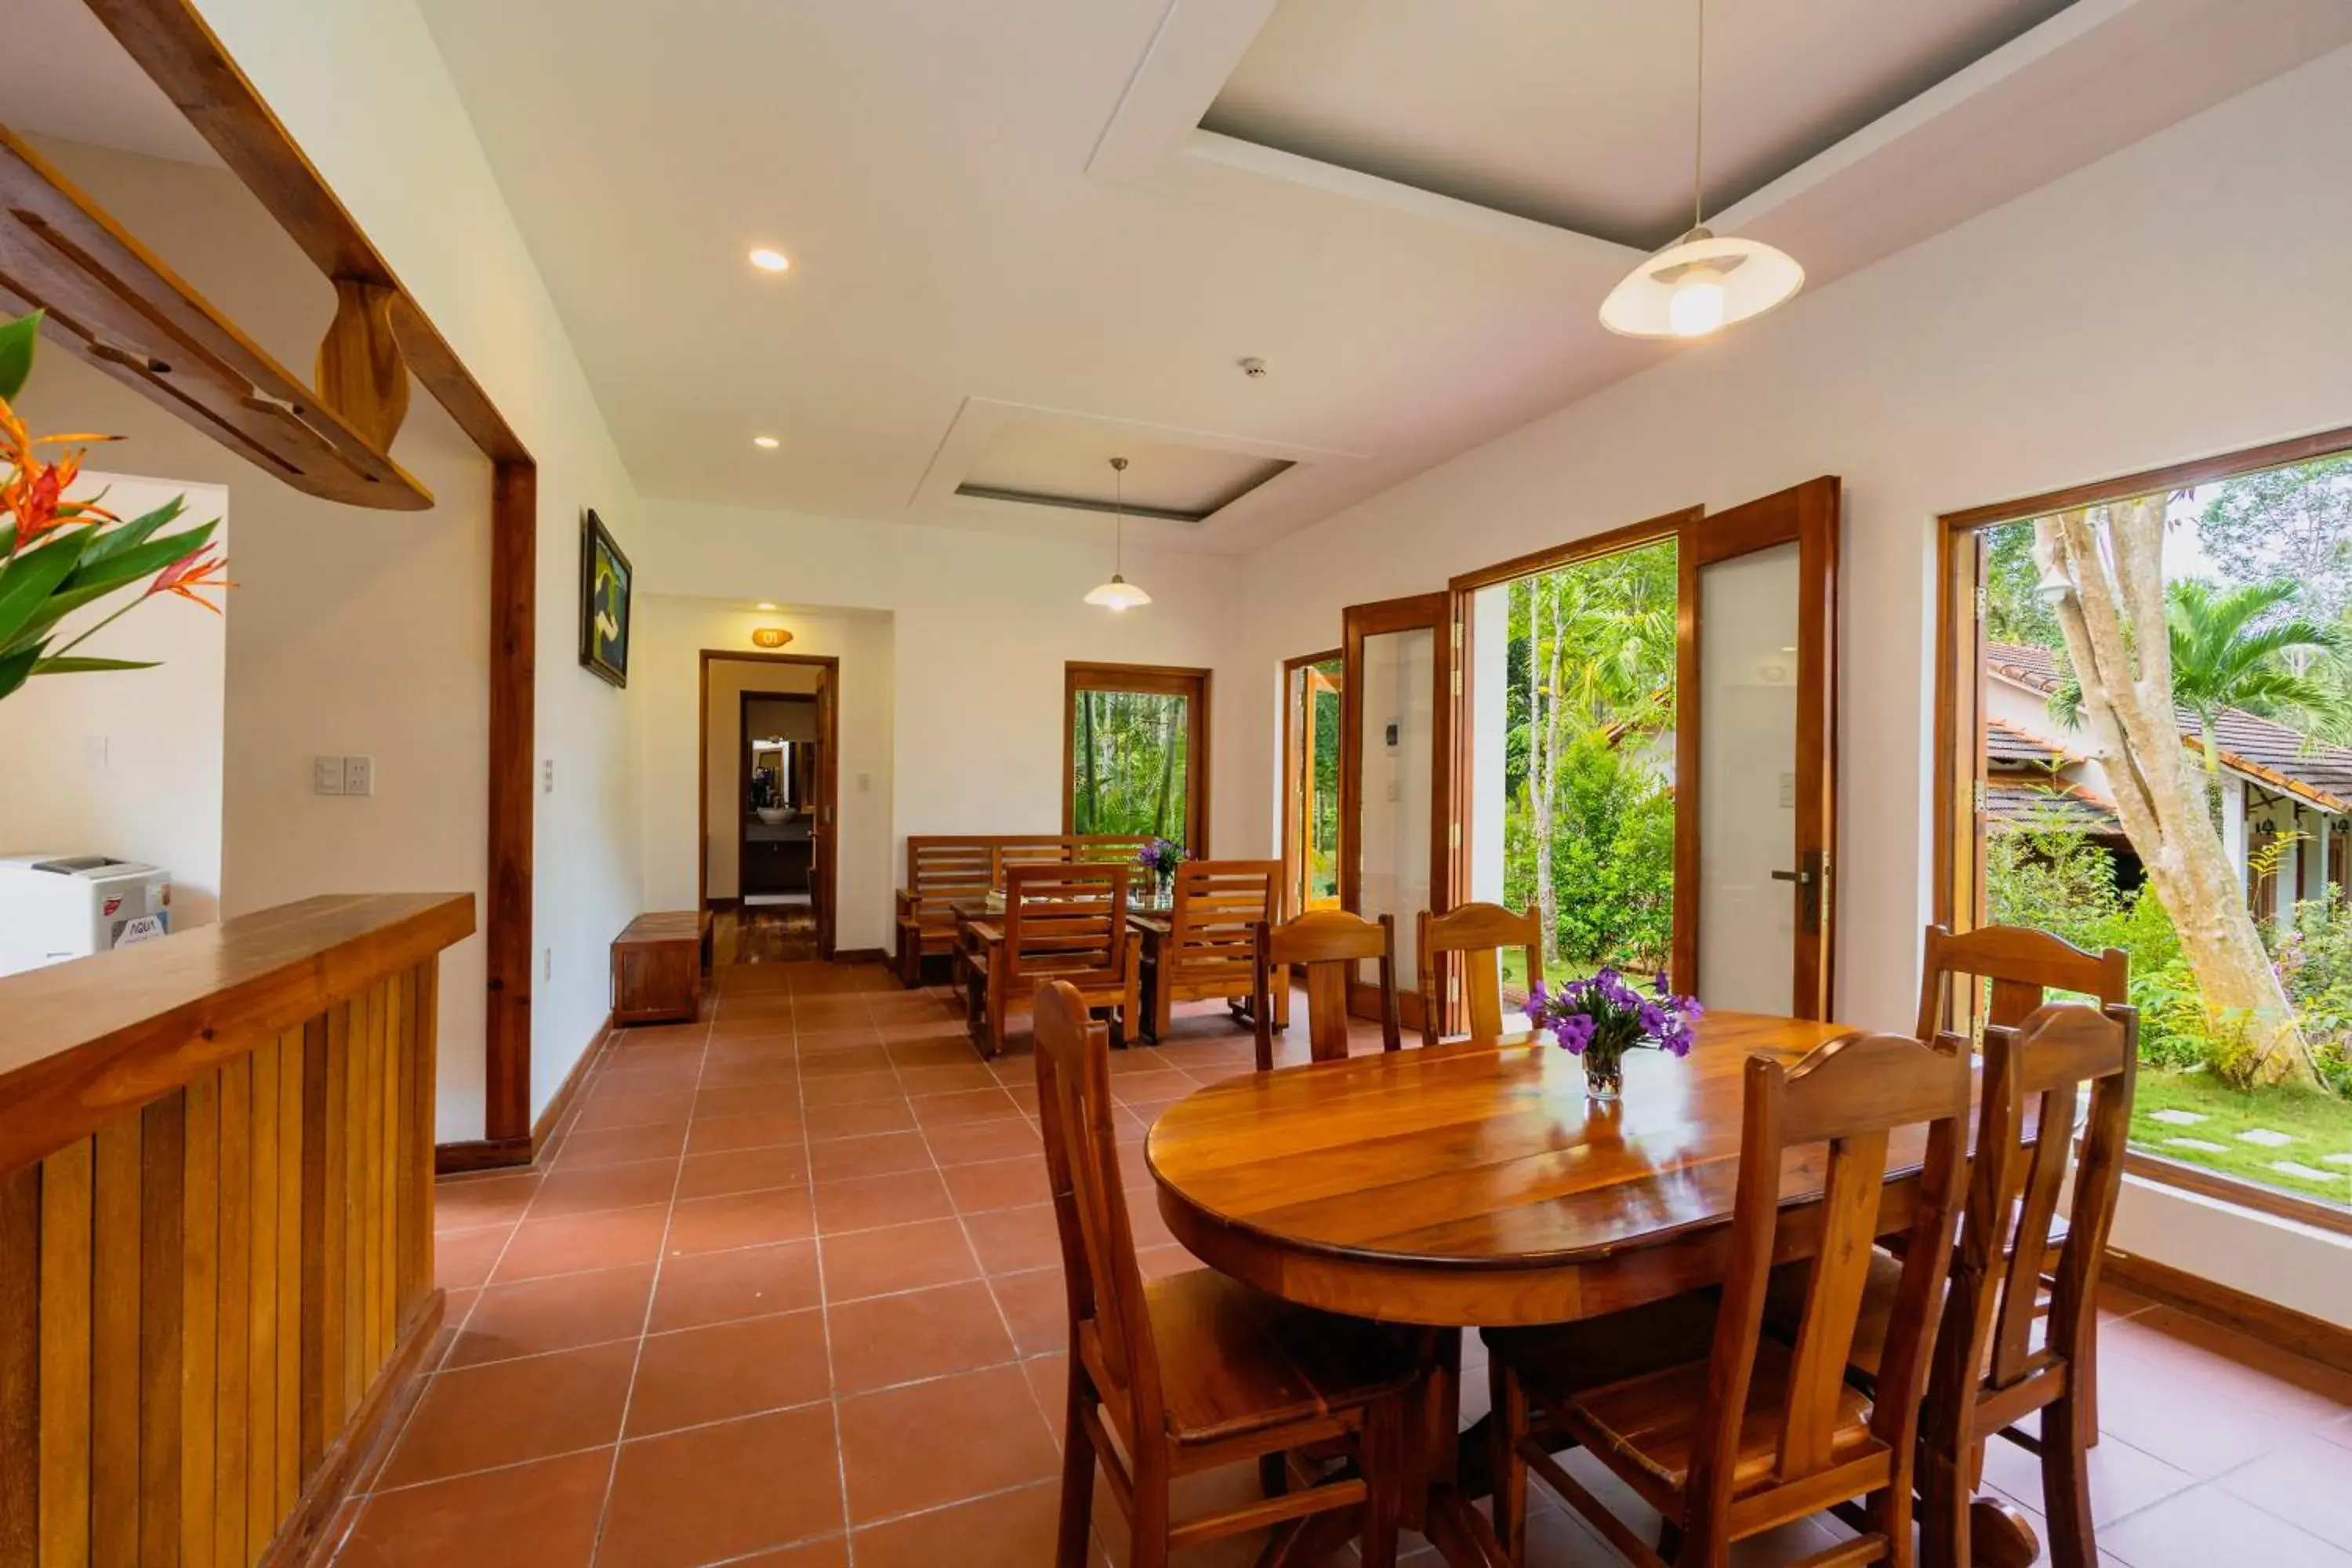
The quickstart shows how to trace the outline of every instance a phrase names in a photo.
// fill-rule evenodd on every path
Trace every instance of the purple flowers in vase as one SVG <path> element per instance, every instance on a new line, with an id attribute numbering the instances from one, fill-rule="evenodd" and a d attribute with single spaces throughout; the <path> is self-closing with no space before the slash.
<path id="1" fill-rule="evenodd" d="M 1539 984 L 1531 987 L 1527 1010 L 1536 1027 L 1550 1029 L 1559 1044 L 1583 1061 L 1589 1095 L 1596 1100 L 1614 1100 L 1622 1090 L 1623 1056 L 1632 1047 L 1655 1048 L 1679 1058 L 1687 1056 L 1694 1043 L 1696 1025 L 1706 1010 L 1696 998 L 1671 994 L 1663 971 L 1647 993 L 1630 984 L 1613 968 L 1604 968 L 1589 978 L 1570 982 L 1554 993 Z"/>
<path id="2" fill-rule="evenodd" d="M 1154 837 L 1139 848 L 1136 857 L 1136 864 L 1151 875 L 1159 890 L 1164 895 L 1171 884 L 1175 871 L 1187 857 L 1181 845 L 1162 837 Z"/>

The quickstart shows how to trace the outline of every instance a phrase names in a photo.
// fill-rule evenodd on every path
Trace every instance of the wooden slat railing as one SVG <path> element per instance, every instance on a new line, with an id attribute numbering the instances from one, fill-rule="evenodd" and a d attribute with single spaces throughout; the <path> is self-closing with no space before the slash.
<path id="1" fill-rule="evenodd" d="M 474 930 L 470 895 L 319 898 L 121 952 L 0 980 L 0 1567 L 237 1568 L 304 1557 L 437 1330 L 442 1299 L 433 1281 L 432 1222 L 437 953 Z"/>

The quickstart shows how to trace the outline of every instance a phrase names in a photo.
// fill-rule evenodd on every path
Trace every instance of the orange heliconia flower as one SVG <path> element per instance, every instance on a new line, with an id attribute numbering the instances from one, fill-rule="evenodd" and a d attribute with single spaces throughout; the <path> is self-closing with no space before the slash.
<path id="1" fill-rule="evenodd" d="M 217 615 L 220 607 L 194 590 L 202 589 L 224 590 L 236 586 L 224 575 L 227 563 L 226 556 L 215 556 L 210 549 L 199 549 L 163 570 L 146 591 L 146 597 L 168 592 L 197 604 Z"/>
<path id="2" fill-rule="evenodd" d="M 0 398 L 0 455 L 12 469 L 5 486 L 0 488 L 0 512 L 16 518 L 15 548 L 19 552 L 60 524 L 116 522 L 121 519 L 102 508 L 89 503 L 67 502 L 63 497 L 78 478 L 86 452 L 79 449 L 55 464 L 43 462 L 33 450 L 37 445 L 113 440 L 113 437 L 86 433 L 33 438 L 6 400 Z"/>

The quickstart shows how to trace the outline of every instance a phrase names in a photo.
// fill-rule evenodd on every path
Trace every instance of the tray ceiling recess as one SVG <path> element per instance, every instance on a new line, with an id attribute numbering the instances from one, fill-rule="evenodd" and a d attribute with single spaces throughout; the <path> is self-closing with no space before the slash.
<path id="1" fill-rule="evenodd" d="M 1286 474 L 1310 461 L 1353 460 L 1354 455 L 1292 447 L 1227 435 L 1179 429 L 973 398 L 962 405 L 914 498 L 917 503 L 941 500 L 1042 518 L 1076 512 L 1112 515 L 1118 493 L 1109 458 L 1126 457 L 1123 512 L 1130 519 L 1193 526 L 1245 518 Z"/>
<path id="2" fill-rule="evenodd" d="M 44 337 L 151 398 L 297 489 L 331 501 L 379 510 L 424 510 L 434 504 L 430 493 L 298 377 L 261 349 L 21 141 L 0 128 L 0 307 L 12 314 L 45 310 Z"/>
<path id="3" fill-rule="evenodd" d="M 1691 2 L 1559 5 L 1559 0 L 1489 0 L 1466 7 L 1387 0 L 1279 0 L 1199 121 L 1202 131 L 1648 252 L 1689 227 L 1695 8 Z M 2063 11 L 2075 0 L 1939 0 L 1934 5 L 1889 5 L 1883 0 L 1720 0 L 1707 9 L 1706 209 L 1711 215 L 1741 201 Z"/>

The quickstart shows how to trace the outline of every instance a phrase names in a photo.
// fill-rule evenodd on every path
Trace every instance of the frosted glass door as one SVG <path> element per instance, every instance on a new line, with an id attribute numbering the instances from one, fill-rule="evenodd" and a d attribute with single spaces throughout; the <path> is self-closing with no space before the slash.
<path id="1" fill-rule="evenodd" d="M 1794 1009 L 1793 979 L 1803 870 L 1796 832 L 1798 601 L 1799 546 L 1791 542 L 1706 566 L 1699 571 L 1702 746 L 1700 784 L 1699 975 L 1698 994 L 1711 1006 L 1789 1016 Z"/>
<path id="2" fill-rule="evenodd" d="M 1841 485 L 1825 477 L 1685 525 L 1680 563 L 1685 631 L 1679 661 L 1680 723 L 1676 739 L 1676 897 L 1674 973 L 1709 1006 L 1818 1020 L 1832 1016 L 1835 894 L 1837 599 Z"/>
<path id="3" fill-rule="evenodd" d="M 1419 627 L 1363 637 L 1360 749 L 1362 781 L 1358 868 L 1359 912 L 1368 919 L 1393 916 L 1396 933 L 1396 972 L 1402 987 L 1418 973 L 1414 939 L 1418 913 L 1431 906 L 1433 788 L 1435 773 L 1434 631 Z M 1367 964 L 1358 979 L 1367 984 L 1377 983 L 1377 970 Z"/>

